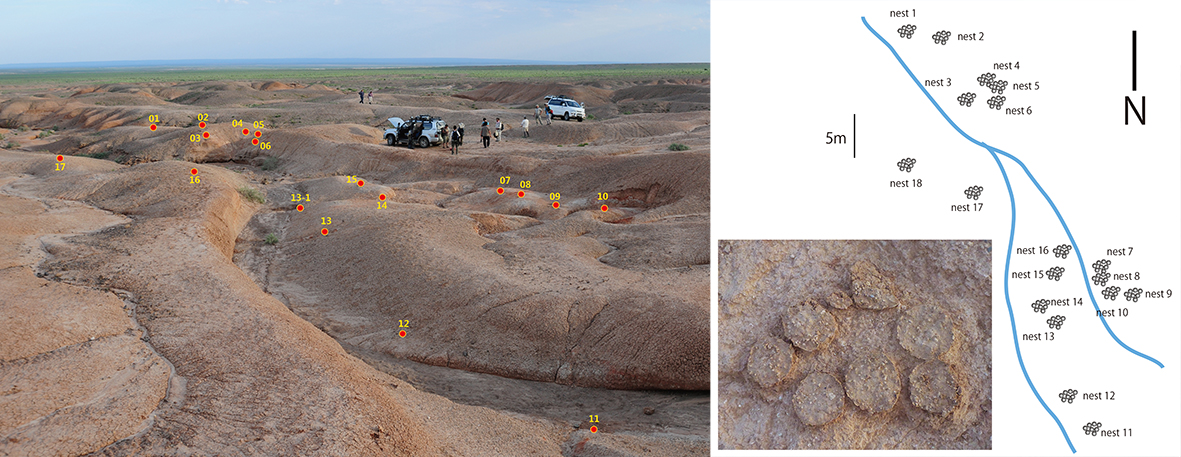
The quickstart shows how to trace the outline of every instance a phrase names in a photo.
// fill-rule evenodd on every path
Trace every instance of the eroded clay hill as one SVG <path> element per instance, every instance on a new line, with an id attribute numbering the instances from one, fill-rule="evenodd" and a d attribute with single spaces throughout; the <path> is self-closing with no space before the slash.
<path id="1" fill-rule="evenodd" d="M 670 411 L 632 403 L 583 412 L 577 399 L 595 395 L 591 388 L 705 390 L 709 384 L 709 126 L 708 81 L 668 81 L 543 87 L 439 82 L 376 93 L 373 106 L 324 86 L 286 81 L 120 84 L 22 90 L 0 96 L 0 133 L 21 146 L 0 153 L 0 235 L 6 238 L 3 316 L 20 331 L 6 337 L 0 365 L 0 410 L 8 421 L 0 424 L 0 454 L 186 455 L 683 455 L 708 453 L 708 402 L 650 397 Z M 513 389 L 511 382 L 539 381 L 573 391 L 552 393 L 554 400 L 575 403 L 535 414 L 498 406 L 492 392 L 468 406 L 419 390 L 381 356 L 509 377 L 497 383 L 500 396 L 547 390 Z M 412 150 L 385 146 L 381 136 L 388 117 L 430 114 L 467 126 L 468 141 L 455 156 L 438 147 Z M 592 92 L 594 120 L 531 126 L 531 138 L 522 138 L 518 121 L 533 112 L 531 101 L 514 99 L 516 89 L 542 94 Z M 476 146 L 479 120 L 497 116 L 510 126 L 503 140 L 486 149 Z M 234 120 L 263 121 L 263 151 L 230 122 Z M 606 415 L 598 433 L 590 433 L 585 414 Z M 696 414 L 704 418 L 684 424 L 666 423 Z M 160 116 L 156 131 L 147 129 L 149 114 Z M 209 114 L 206 128 L 197 125 L 196 114 Z M 198 168 L 201 184 L 189 182 L 192 168 Z M 630 427 L 623 417 L 649 417 Z M 371 367 L 342 348 L 366 355 Z M 293 203 L 292 193 L 311 198 Z M 550 194 L 562 194 L 555 209 Z"/>
<path id="2" fill-rule="evenodd" d="M 564 455 L 631 454 L 643 449 L 664 448 L 672 455 L 703 452 L 701 440 L 589 433 L 562 423 L 455 404 L 370 367 L 345 352 L 336 341 L 292 313 L 230 262 L 236 235 L 258 208 L 236 189 L 250 185 L 240 174 L 214 167 L 203 167 L 201 187 L 188 184 L 189 164 L 169 161 L 124 168 L 99 159 L 67 159 L 67 170 L 58 172 L 52 155 L 3 152 L 0 209 L 6 215 L 3 234 L 13 247 L 4 251 L 5 298 L 0 310 L 19 333 L 7 337 L 0 377 L 6 385 L 0 404 L 7 420 L 0 425 L 0 449 L 8 454 L 189 455 L 480 455 L 503 454 Z"/>

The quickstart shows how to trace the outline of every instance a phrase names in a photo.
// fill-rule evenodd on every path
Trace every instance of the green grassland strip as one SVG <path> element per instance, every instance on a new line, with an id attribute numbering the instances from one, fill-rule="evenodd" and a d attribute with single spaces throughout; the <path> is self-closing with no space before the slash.
<path id="1" fill-rule="evenodd" d="M 372 80 L 377 77 L 389 80 L 410 79 L 468 79 L 490 81 L 533 80 L 573 80 L 634 79 L 708 77 L 710 64 L 706 63 L 681 63 L 671 64 L 554 65 L 536 66 L 420 67 L 384 68 L 272 68 L 266 69 L 244 68 L 192 68 L 172 69 L 158 68 L 102 70 L 98 69 L 43 70 L 11 71 L 0 74 L 0 84 L 5 86 L 88 83 L 93 84 L 169 82 L 190 82 L 236 80 L 271 80 L 340 85 L 350 80 Z"/>

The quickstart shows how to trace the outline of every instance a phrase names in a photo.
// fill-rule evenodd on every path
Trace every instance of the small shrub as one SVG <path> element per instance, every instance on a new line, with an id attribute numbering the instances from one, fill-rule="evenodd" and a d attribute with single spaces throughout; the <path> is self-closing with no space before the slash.
<path id="1" fill-rule="evenodd" d="M 81 156 L 98 159 L 105 159 L 112 154 L 112 150 L 106 150 L 108 151 L 97 152 L 90 154 L 81 154 Z"/>
<path id="2" fill-rule="evenodd" d="M 276 244 L 279 240 L 277 236 L 275 234 L 271 233 L 266 236 L 264 242 L 268 245 L 272 245 Z"/>
<path id="3" fill-rule="evenodd" d="M 629 110 L 621 112 L 624 115 L 629 115 L 633 114 L 633 112 Z"/>
<path id="4" fill-rule="evenodd" d="M 2 134 L 0 134 L 0 141 L 4 140 L 5 138 L 6 137 Z"/>
<path id="5" fill-rule="evenodd" d="M 691 148 L 690 147 L 683 144 L 677 143 L 673 143 L 669 145 L 668 149 L 671 151 L 683 151 L 688 150 Z"/>
<path id="6" fill-rule="evenodd" d="M 279 161 L 278 157 L 268 157 L 261 163 L 261 169 L 267 171 L 272 170 L 278 167 Z"/>
<path id="7" fill-rule="evenodd" d="M 248 187 L 240 187 L 236 190 L 238 190 L 240 194 L 248 200 L 260 204 L 265 203 L 265 195 L 261 192 L 259 190 Z"/>
<path id="8" fill-rule="evenodd" d="M 588 112 L 586 119 L 589 120 L 594 120 L 595 118 L 596 117 L 592 114 L 589 114 Z"/>
<path id="9" fill-rule="evenodd" d="M 13 142 L 9 141 L 4 147 L 5 149 L 9 149 L 18 148 L 22 146 L 18 143 Z"/>
<path id="10" fill-rule="evenodd" d="M 47 137 L 53 135 L 55 132 L 51 130 L 43 130 L 35 137 L 39 139 Z"/>
<path id="11" fill-rule="evenodd" d="M 20 132 L 26 132 L 30 130 L 28 126 L 27 125 L 23 125 L 16 129 Z"/>
<path id="12" fill-rule="evenodd" d="M 584 147 L 588 145 L 590 143 L 585 142 L 577 145 L 579 147 Z"/>

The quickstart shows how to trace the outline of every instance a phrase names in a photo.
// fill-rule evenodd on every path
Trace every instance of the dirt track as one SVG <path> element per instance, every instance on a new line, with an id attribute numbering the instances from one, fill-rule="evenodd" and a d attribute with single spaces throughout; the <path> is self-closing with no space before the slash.
<path id="1" fill-rule="evenodd" d="M 627 455 L 657 450 L 666 456 L 707 452 L 708 403 L 700 393 L 616 393 L 595 388 L 704 389 L 708 386 L 708 291 L 709 143 L 708 112 L 610 115 L 600 121 L 534 126 L 529 141 L 514 130 L 486 151 L 471 141 L 454 158 L 439 148 L 412 151 L 380 145 L 380 118 L 431 111 L 472 128 L 483 117 L 518 118 L 528 111 L 490 100 L 471 110 L 461 98 L 403 94 L 391 100 L 430 100 L 413 108 L 357 104 L 326 88 L 264 83 L 206 85 L 200 90 L 154 87 L 69 88 L 0 103 L 0 132 L 23 143 L 20 152 L 0 152 L 0 212 L 10 214 L 0 234 L 13 240 L 5 265 L 4 319 L 30 330 L 6 344 L 0 380 L 9 380 L 0 410 L 23 411 L 12 423 L 0 423 L 1 450 L 16 455 L 35 448 L 74 453 L 179 455 L 210 454 L 428 455 L 433 454 Z M 485 396 L 431 368 L 396 363 L 400 359 L 551 383 L 537 388 L 506 378 Z M 253 148 L 228 122 L 260 111 L 276 128 L 263 129 L 270 153 Z M 505 175 L 532 182 L 525 198 L 494 193 Z M 264 108 L 244 108 L 236 103 L 249 91 L 279 95 Z M 177 118 L 210 112 L 210 126 L 203 130 Z M 256 188 L 267 196 L 265 204 L 250 202 L 239 189 Z M 304 212 L 295 211 L 292 193 L 313 195 Z M 147 131 L 143 117 L 150 113 L 165 119 L 156 132 Z M 602 416 L 600 433 L 588 433 L 587 414 Z M 320 235 L 320 217 L 334 217 L 331 235 Z M 538 395 L 531 405 L 492 397 Z M 399 320 L 411 320 L 410 337 L 396 337 Z M 214 139 L 195 145 L 187 138 L 202 130 Z M 562 192 L 561 209 L 550 208 L 550 192 Z M 691 146 L 688 152 L 666 151 L 672 141 Z M 57 153 L 65 154 L 66 171 L 54 171 Z M 39 140 L 32 134 L 55 126 L 56 134 Z M 388 208 L 376 209 L 378 193 L 388 194 Z M 361 189 L 343 176 L 354 174 L 368 183 Z M 457 387 L 456 402 L 437 396 Z M 55 318 L 24 310 L 38 305 Z M 195 163 L 202 183 L 188 181 Z M 108 160 L 74 157 L 105 152 Z M 101 424 L 72 435 L 80 423 Z M 275 246 L 262 242 L 268 233 L 278 236 Z M 613 194 L 605 203 L 594 197 L 600 191 Z M 30 124 L 31 133 L 8 129 Z"/>

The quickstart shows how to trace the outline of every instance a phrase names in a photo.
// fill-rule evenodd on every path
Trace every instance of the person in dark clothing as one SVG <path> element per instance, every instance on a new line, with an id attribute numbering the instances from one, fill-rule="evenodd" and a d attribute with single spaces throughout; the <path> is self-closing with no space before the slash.
<path id="1" fill-rule="evenodd" d="M 483 146 L 485 148 L 489 147 L 491 140 L 491 130 L 486 120 L 482 125 L 480 133 L 481 135 Z"/>
<path id="2" fill-rule="evenodd" d="M 410 136 L 408 140 L 410 150 L 415 148 L 415 143 L 417 142 L 423 131 L 423 125 L 421 121 L 419 121 L 414 123 L 413 127 L 412 127 Z"/>
<path id="3" fill-rule="evenodd" d="M 359 89 L 360 103 L 362 103 L 363 105 L 365 96 L 364 94 L 364 90 L 362 88 L 360 91 Z"/>
<path id="4" fill-rule="evenodd" d="M 451 139 L 450 143 L 451 145 L 452 155 L 458 154 L 458 151 L 461 140 L 460 139 L 461 135 L 458 129 L 451 131 Z"/>

